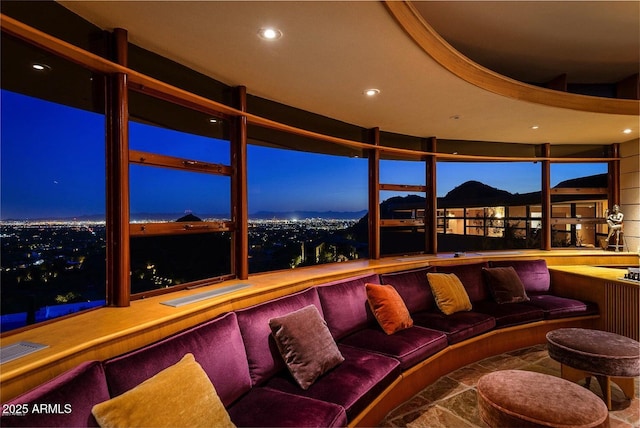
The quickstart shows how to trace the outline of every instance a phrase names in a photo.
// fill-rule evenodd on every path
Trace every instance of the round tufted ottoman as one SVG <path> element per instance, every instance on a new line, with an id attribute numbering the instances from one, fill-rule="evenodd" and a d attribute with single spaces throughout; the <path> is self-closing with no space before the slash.
<path id="1" fill-rule="evenodd" d="M 518 370 L 501 370 L 482 376 L 477 383 L 478 406 L 481 419 L 491 427 L 585 427 L 609 427 L 608 411 L 602 400 L 590 391 L 572 382 L 553 376 L 540 373 Z"/>
<path id="2" fill-rule="evenodd" d="M 635 386 L 633 377 L 640 375 L 640 343 L 630 338 L 613 333 L 603 331 L 577 328 L 562 328 L 547 333 L 548 352 L 551 358 L 561 363 L 562 377 L 569 380 L 576 381 L 586 377 L 588 383 L 591 376 L 595 376 L 601 387 L 603 397 L 608 408 L 611 409 L 611 383 L 612 379 L 622 390 L 629 399 L 635 395 Z"/>

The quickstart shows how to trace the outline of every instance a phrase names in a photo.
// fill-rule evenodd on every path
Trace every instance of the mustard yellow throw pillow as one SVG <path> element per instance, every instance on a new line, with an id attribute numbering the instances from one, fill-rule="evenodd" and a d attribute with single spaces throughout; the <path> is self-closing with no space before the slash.
<path id="1" fill-rule="evenodd" d="M 468 311 L 472 309 L 471 303 L 467 293 L 463 285 L 459 279 L 455 274 L 441 273 L 427 273 L 428 280 L 437 305 L 442 312 L 447 315 L 462 311 Z"/>
<path id="2" fill-rule="evenodd" d="M 188 353 L 180 361 L 155 375 L 134 388 L 112 399 L 95 405 L 91 411 L 101 427 L 235 427 L 208 377 L 202 368 L 195 360 L 193 354 Z"/>

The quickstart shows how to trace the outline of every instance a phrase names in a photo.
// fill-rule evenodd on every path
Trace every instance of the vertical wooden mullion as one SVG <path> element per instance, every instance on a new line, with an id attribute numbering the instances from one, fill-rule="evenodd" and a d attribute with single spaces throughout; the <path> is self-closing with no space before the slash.
<path id="1" fill-rule="evenodd" d="M 620 205 L 620 166 L 619 153 L 620 145 L 616 143 L 611 145 L 611 150 L 610 155 L 613 159 L 608 162 L 608 209 L 611 210 L 614 205 Z"/>
<path id="2" fill-rule="evenodd" d="M 437 161 L 435 155 L 428 155 L 425 160 L 425 168 L 427 193 L 425 196 L 425 216 L 424 220 L 425 224 L 425 252 L 431 254 L 437 254 L 437 206 L 436 169 Z M 431 137 L 427 143 L 427 152 L 436 153 L 436 137 Z"/>
<path id="3" fill-rule="evenodd" d="M 129 211 L 129 180 L 128 107 L 127 76 L 121 72 L 107 77 L 106 140 L 107 197 L 106 206 L 107 234 L 107 304 L 111 306 L 129 306 L 130 298 L 130 274 Z M 127 31 L 120 29 L 114 29 L 116 59 L 119 64 L 127 66 Z"/>
<path id="4" fill-rule="evenodd" d="M 239 279 L 247 279 L 249 274 L 248 257 L 248 218 L 247 173 L 247 120 L 245 115 L 234 118 L 234 129 L 232 133 L 231 149 L 232 169 L 231 191 L 232 197 L 232 220 L 235 224 L 234 238 L 232 242 L 232 250 L 234 265 L 232 269 Z M 246 87 L 241 86 L 234 88 L 235 107 L 243 112 L 247 111 Z"/>
<path id="5" fill-rule="evenodd" d="M 368 179 L 369 195 L 369 214 L 368 218 L 369 254 L 370 259 L 380 259 L 380 197 L 379 193 L 380 159 L 380 151 L 376 149 L 370 149 L 368 155 L 368 167 L 369 175 Z M 376 146 L 380 145 L 380 133 L 379 128 L 372 128 L 369 133 L 369 143 Z"/>
<path id="6" fill-rule="evenodd" d="M 550 171 L 551 163 L 548 159 L 550 156 L 550 144 L 546 142 L 543 146 L 543 157 L 548 158 L 541 162 L 541 212 L 542 210 L 541 250 L 546 250 L 548 251 L 552 249 L 551 216 L 551 186 Z"/>

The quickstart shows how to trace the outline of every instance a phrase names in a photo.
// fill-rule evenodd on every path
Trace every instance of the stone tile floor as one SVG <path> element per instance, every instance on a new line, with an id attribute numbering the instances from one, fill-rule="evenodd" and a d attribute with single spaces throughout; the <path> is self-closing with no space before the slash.
<path id="1" fill-rule="evenodd" d="M 488 358 L 455 371 L 441 378 L 389 413 L 380 423 L 381 427 L 435 428 L 440 427 L 452 428 L 465 427 L 488 427 L 479 417 L 476 402 L 476 383 L 481 376 L 494 370 L 516 369 L 527 370 L 560 376 L 560 364 L 550 358 L 545 345 L 537 345 Z M 626 399 L 620 389 L 612 383 L 612 409 L 609 413 L 611 428 L 640 428 L 640 401 L 639 396 L 640 378 L 636 378 L 636 396 L 632 399 Z M 598 383 L 594 378 L 589 388 L 597 395 L 603 397 Z M 579 383 L 585 385 L 584 380 Z"/>

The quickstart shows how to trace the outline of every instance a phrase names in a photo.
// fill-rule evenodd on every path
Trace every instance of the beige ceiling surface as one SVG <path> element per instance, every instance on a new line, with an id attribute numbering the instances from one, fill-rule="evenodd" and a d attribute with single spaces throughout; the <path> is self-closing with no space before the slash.
<path id="1" fill-rule="evenodd" d="M 456 49 L 476 62 L 504 75 L 526 82 L 544 83 L 563 73 L 567 74 L 568 81 L 575 83 L 614 83 L 639 72 L 640 64 L 640 1 L 449 1 L 413 1 L 414 5 L 429 24 Z"/>
<path id="2" fill-rule="evenodd" d="M 508 98 L 485 91 L 455 77 L 438 65 L 409 38 L 390 15 L 382 3 L 369 1 L 345 2 L 289 1 L 285 2 L 213 1 L 60 1 L 62 5 L 104 29 L 119 27 L 127 30 L 131 42 L 183 64 L 229 85 L 245 85 L 249 93 L 364 127 L 378 127 L 384 131 L 445 139 L 539 143 L 616 143 L 638 138 L 638 117 L 582 112 L 538 105 Z M 258 29 L 274 25 L 284 33 L 279 41 L 266 42 L 257 36 Z M 375 98 L 364 97 L 363 90 L 376 87 L 382 92 Z M 624 128 L 632 128 L 632 134 L 621 134 Z"/>

